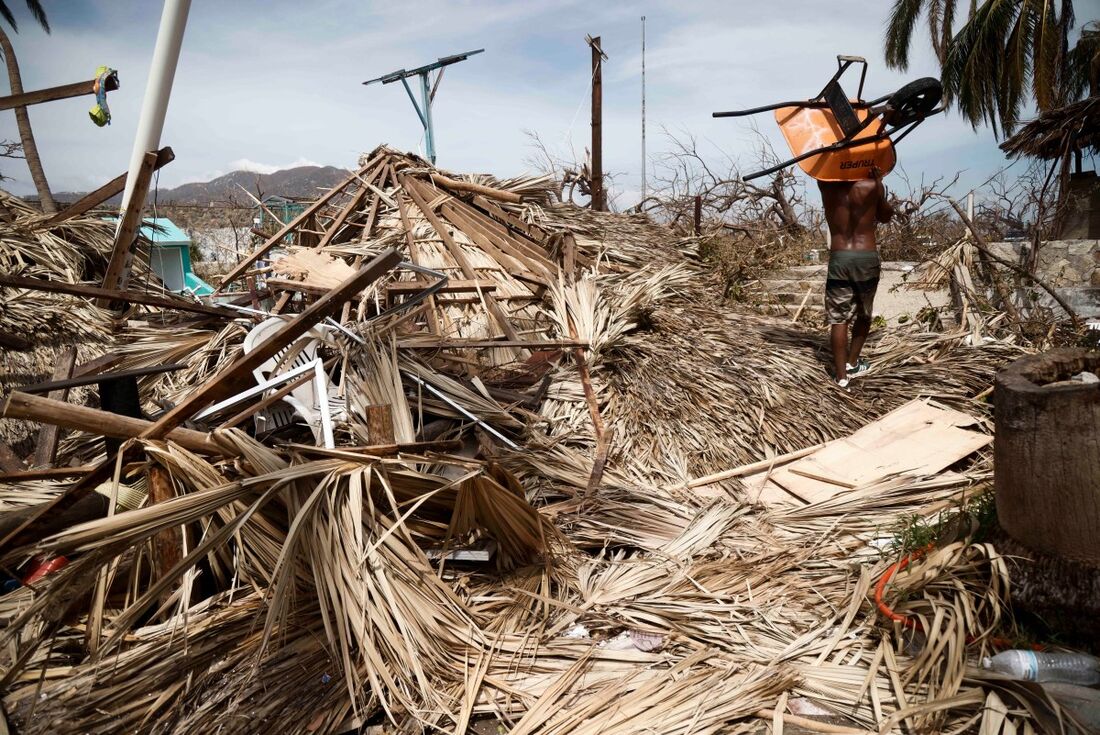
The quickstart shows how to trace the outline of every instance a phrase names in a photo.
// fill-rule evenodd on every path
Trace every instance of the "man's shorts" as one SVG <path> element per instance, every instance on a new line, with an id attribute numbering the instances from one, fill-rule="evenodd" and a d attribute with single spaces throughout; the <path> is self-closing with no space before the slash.
<path id="1" fill-rule="evenodd" d="M 880 276 L 881 258 L 876 250 L 838 250 L 830 253 L 825 294 L 825 311 L 827 324 L 848 323 L 861 316 L 866 319 L 871 319 L 874 299 Z"/>

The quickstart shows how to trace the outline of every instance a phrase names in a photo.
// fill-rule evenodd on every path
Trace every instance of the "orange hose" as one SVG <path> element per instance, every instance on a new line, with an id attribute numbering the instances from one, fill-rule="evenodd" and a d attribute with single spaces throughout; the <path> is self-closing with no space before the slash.
<path id="1" fill-rule="evenodd" d="M 907 616 L 894 612 L 883 600 L 885 587 L 896 573 L 905 569 L 912 560 L 920 558 L 933 548 L 935 544 L 929 544 L 923 548 L 903 557 L 897 562 L 888 567 L 876 584 L 874 598 L 878 610 L 890 620 L 900 623 L 905 627 L 921 631 L 922 627 L 918 621 Z"/>
<path id="2" fill-rule="evenodd" d="M 895 574 L 905 569 L 911 561 L 921 558 L 935 546 L 930 544 L 925 547 L 903 557 L 897 562 L 888 567 L 876 584 L 874 597 L 877 608 L 887 618 L 904 626 L 916 630 L 923 630 L 919 621 L 896 612 L 883 601 L 886 586 Z M 1004 637 L 992 637 L 989 642 L 996 649 L 1005 649 L 1013 647 L 1013 643 Z M 1030 644 L 1029 648 L 1036 651 L 1046 650 L 1046 646 L 1039 644 Z M 967 644 L 974 642 L 974 636 L 967 635 Z"/>

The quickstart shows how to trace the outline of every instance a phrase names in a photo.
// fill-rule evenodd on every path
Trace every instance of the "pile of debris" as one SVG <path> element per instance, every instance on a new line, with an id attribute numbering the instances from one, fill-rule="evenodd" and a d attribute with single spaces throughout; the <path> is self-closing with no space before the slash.
<path id="1" fill-rule="evenodd" d="M 474 718 L 493 716 L 514 733 L 754 732 L 762 719 L 846 732 L 897 727 L 943 731 L 982 721 L 1042 730 L 1061 715 L 1044 697 L 968 666 L 991 649 L 1007 594 L 1004 564 L 989 547 L 964 539 L 896 561 L 879 551 L 898 517 L 935 515 L 982 493 L 989 483 L 988 426 L 978 396 L 1019 349 L 1001 344 L 969 347 L 960 336 L 893 331 L 869 346 L 876 368 L 849 394 L 826 379 L 822 339 L 780 321 L 723 309 L 693 239 L 678 239 L 643 217 L 596 213 L 552 203 L 550 181 L 446 175 L 418 158 L 379 147 L 350 178 L 258 245 L 203 303 L 135 287 L 111 299 L 125 302 L 104 361 L 7 395 L 3 416 L 69 430 L 50 464 L 0 475 L 0 567 L 12 576 L 0 604 L 4 709 L 21 732 L 340 732 L 370 724 L 392 732 L 466 732 Z M 56 393 L 81 382 L 99 384 L 102 409 L 65 402 Z M 9 299 L 46 288 L 24 280 Z"/>

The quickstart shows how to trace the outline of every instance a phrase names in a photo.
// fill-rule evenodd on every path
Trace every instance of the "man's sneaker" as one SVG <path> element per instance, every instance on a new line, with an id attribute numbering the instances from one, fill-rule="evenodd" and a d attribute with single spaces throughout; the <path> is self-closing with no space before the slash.
<path id="1" fill-rule="evenodd" d="M 870 363 L 865 359 L 859 358 L 854 365 L 846 363 L 846 371 L 849 378 L 857 377 L 870 370 Z"/>
<path id="2" fill-rule="evenodd" d="M 839 388 L 846 390 L 849 390 L 848 386 L 849 386 L 850 379 L 846 377 L 841 379 L 838 379 L 835 381 Z"/>

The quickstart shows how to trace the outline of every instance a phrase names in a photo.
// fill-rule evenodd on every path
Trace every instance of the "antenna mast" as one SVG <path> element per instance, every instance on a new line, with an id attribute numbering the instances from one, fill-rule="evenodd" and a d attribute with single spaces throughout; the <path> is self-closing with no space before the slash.
<path id="1" fill-rule="evenodd" d="M 387 84 L 401 80 L 424 129 L 426 153 L 432 164 L 436 164 L 436 156 L 434 126 L 432 115 L 432 104 L 446 67 L 465 60 L 470 56 L 482 53 L 484 48 L 440 58 L 436 62 L 409 70 L 401 69 L 386 75 L 363 82 L 364 86 L 379 82 Z M 413 77 L 419 77 L 421 98 L 419 103 L 407 80 Z M 434 81 L 430 76 L 434 70 Z"/>

